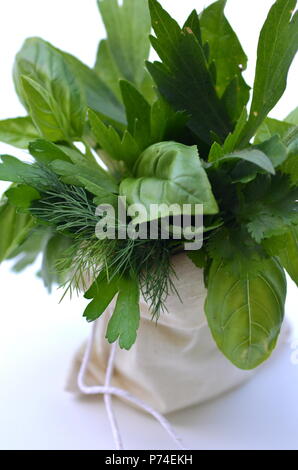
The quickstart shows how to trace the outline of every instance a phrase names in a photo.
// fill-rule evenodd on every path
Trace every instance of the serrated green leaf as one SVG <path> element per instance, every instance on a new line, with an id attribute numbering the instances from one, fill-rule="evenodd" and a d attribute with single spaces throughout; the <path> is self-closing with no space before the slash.
<path id="1" fill-rule="evenodd" d="M 243 195 L 246 202 L 242 209 L 242 217 L 247 220 L 249 232 L 257 242 L 275 235 L 281 235 L 285 233 L 290 225 L 298 223 L 298 188 L 291 187 L 289 179 L 285 176 L 278 174 L 273 178 L 269 179 L 264 176 L 259 177 L 252 183 L 246 186 Z"/>
<path id="2" fill-rule="evenodd" d="M 140 306 L 139 308 L 140 295 L 139 286 L 137 280 L 133 278 L 125 277 L 127 278 L 122 278 L 119 284 L 119 292 L 114 312 L 110 320 L 108 325 L 106 337 L 110 343 L 116 342 L 119 338 L 119 344 L 120 348 L 128 350 L 132 347 L 136 340 L 138 330 L 140 322 Z"/>
<path id="3" fill-rule="evenodd" d="M 219 261 L 213 262 L 209 278 L 208 294 L 205 307 L 208 323 L 215 341 L 222 352 L 234 365 L 243 370 L 248 370 L 256 368 L 270 356 L 277 342 L 284 316 L 284 308 L 286 296 L 286 280 L 283 270 L 276 260 L 272 259 L 264 262 L 262 270 L 252 278 L 240 279 L 233 275 L 226 268 L 225 262 Z"/>
<path id="4" fill-rule="evenodd" d="M 156 36 L 151 38 L 152 44 L 163 63 L 156 62 L 147 64 L 148 69 L 158 86 L 161 93 L 172 105 L 176 111 L 186 111 L 190 116 L 189 127 L 200 139 L 208 144 L 212 144 L 211 131 L 215 132 L 223 141 L 231 130 L 230 120 L 215 91 L 203 48 L 196 36 L 188 26 L 182 30 L 179 26 L 161 6 L 156 0 L 149 0 L 152 23 Z"/>
<path id="5" fill-rule="evenodd" d="M 188 115 L 184 112 L 179 111 L 175 112 L 169 104 L 163 97 L 159 97 L 151 106 L 151 139 L 153 143 L 157 143 L 163 141 L 178 139 L 181 134 L 185 128 L 188 120 Z"/>
<path id="6" fill-rule="evenodd" d="M 120 136 L 112 126 L 107 127 L 101 119 L 100 116 L 91 110 L 89 110 L 89 117 L 93 133 L 100 146 L 105 150 L 110 157 L 118 161 L 124 161 L 126 165 L 130 168 L 134 165 L 141 151 L 133 136 L 127 131 L 125 131 L 122 138 Z"/>
<path id="7" fill-rule="evenodd" d="M 269 13 L 260 35 L 253 97 L 249 120 L 242 134 L 240 141 L 241 145 L 246 146 L 264 120 L 277 103 L 285 91 L 288 73 L 290 67 L 298 48 L 298 29 L 297 25 L 298 17 L 298 12 L 294 13 L 297 2 L 297 0 L 276 0 Z"/>
<path id="8" fill-rule="evenodd" d="M 163 142 L 149 147 L 139 158 L 135 166 L 134 171 L 135 178 L 128 178 L 123 180 L 120 186 L 120 194 L 127 197 L 127 201 L 128 205 L 137 204 L 143 204 L 147 211 L 147 215 L 146 220 L 141 220 L 144 222 L 149 220 L 150 208 L 150 204 L 177 204 L 179 207 L 179 213 L 183 213 L 183 204 L 192 204 L 194 208 L 196 204 L 204 204 L 204 214 L 214 214 L 218 212 L 218 207 L 212 192 L 211 186 L 206 173 L 203 167 L 196 147 L 190 147 L 174 142 Z"/>
<path id="9" fill-rule="evenodd" d="M 85 293 L 85 298 L 93 300 L 89 304 L 85 310 L 84 315 L 88 322 L 92 322 L 96 320 L 103 314 L 119 291 L 119 278 L 114 278 L 109 281 L 103 272 L 94 282 L 89 290 Z"/>
<path id="10" fill-rule="evenodd" d="M 33 123 L 31 117 L 19 117 L 0 121 L 0 141 L 13 146 L 23 149 L 27 149 L 30 142 L 38 138 L 40 135 L 37 129 Z"/>
<path id="11" fill-rule="evenodd" d="M 224 14 L 226 0 L 219 0 L 208 7 L 204 9 L 200 17 L 200 22 L 203 42 L 208 42 L 210 51 L 209 62 L 214 61 L 216 69 L 216 91 L 220 97 L 225 97 L 224 101 L 228 104 L 229 113 L 233 121 L 238 118 L 248 101 L 250 88 L 243 79 L 242 72 L 246 70 L 247 66 L 247 57 L 242 47 L 236 34 L 229 23 Z"/>

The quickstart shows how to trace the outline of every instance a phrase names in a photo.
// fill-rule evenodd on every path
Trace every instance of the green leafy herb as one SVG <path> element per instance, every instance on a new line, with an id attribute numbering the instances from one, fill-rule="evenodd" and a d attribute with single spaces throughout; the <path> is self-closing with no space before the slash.
<path id="1" fill-rule="evenodd" d="M 31 117 L 21 117 L 17 118 L 9 119 L 0 121 L 0 141 L 18 148 L 25 149 L 28 147 L 29 143 L 39 137 L 39 133 L 37 129 L 33 123 Z"/>
<path id="2" fill-rule="evenodd" d="M 269 357 L 277 341 L 283 319 L 286 294 L 285 269 L 298 284 L 298 113 L 297 108 L 282 121 L 268 115 L 284 93 L 289 69 L 298 48 L 297 0 L 276 0 L 261 31 L 251 108 L 247 109 L 250 88 L 242 77 L 247 65 L 247 57 L 233 28 L 224 14 L 226 0 L 218 0 L 199 13 L 193 10 L 182 27 L 154 0 L 99 0 L 98 5 L 108 35 L 100 41 L 94 70 L 75 57 L 38 38 L 29 38 L 15 58 L 14 77 L 17 92 L 27 111 L 27 117 L 0 121 L 0 141 L 30 151 L 31 163 L 4 154 L 0 159 L 0 180 L 12 182 L 0 204 L 0 261 L 13 258 L 15 271 L 20 271 L 42 256 L 40 275 L 49 291 L 55 283 L 64 287 L 65 294 L 84 291 L 90 302 L 84 313 L 86 321 L 97 321 L 109 307 L 113 310 L 106 334 L 109 343 L 119 341 L 120 347 L 130 349 L 135 342 L 140 322 L 140 297 L 148 303 L 153 318 L 157 319 L 167 308 L 167 298 L 171 294 L 179 298 L 173 261 L 174 255 L 183 251 L 185 239 L 177 236 L 175 216 L 189 215 L 192 226 L 203 204 L 203 227 L 196 231 L 204 234 L 204 246 L 198 251 L 190 251 L 188 256 L 198 269 L 203 269 L 205 284 L 208 291 L 205 310 L 210 328 L 218 347 L 233 364 L 244 370 L 256 367 Z M 170 215 L 170 235 L 165 241 L 162 219 Z M 161 62 L 147 62 L 151 42 Z M 126 220 L 119 209 L 118 195 L 126 198 Z M 157 222 L 153 240 L 149 237 L 151 221 Z M 97 205 L 105 206 L 106 214 L 99 211 Z M 149 36 L 152 27 L 156 36 Z"/>
<path id="3" fill-rule="evenodd" d="M 263 270 L 252 278 L 240 279 L 232 275 L 230 270 L 226 268 L 224 261 L 214 262 L 210 274 L 210 280 L 208 288 L 208 295 L 205 309 L 210 328 L 218 347 L 233 364 L 242 369 L 247 370 L 255 368 L 269 357 L 275 347 L 283 320 L 286 291 L 286 279 L 283 271 L 276 260 L 271 260 L 263 263 Z"/>

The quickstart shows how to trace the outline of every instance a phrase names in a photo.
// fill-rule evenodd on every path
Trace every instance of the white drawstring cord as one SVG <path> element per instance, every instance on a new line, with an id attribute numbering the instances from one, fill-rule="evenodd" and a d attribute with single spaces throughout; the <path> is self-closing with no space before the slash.
<path id="1" fill-rule="evenodd" d="M 124 450 L 121 435 L 115 416 L 112 405 L 112 395 L 122 398 L 130 402 L 139 407 L 154 417 L 161 425 L 173 440 L 178 448 L 181 450 L 187 450 L 183 445 L 180 438 L 176 434 L 171 425 L 165 417 L 152 408 L 152 407 L 123 389 L 111 386 L 111 383 L 115 360 L 116 350 L 116 343 L 112 346 L 107 368 L 105 384 L 104 386 L 87 386 L 84 381 L 91 356 L 96 334 L 96 321 L 92 328 L 92 332 L 86 348 L 77 381 L 79 389 L 84 395 L 104 395 L 106 409 L 111 426 L 117 450 Z"/>

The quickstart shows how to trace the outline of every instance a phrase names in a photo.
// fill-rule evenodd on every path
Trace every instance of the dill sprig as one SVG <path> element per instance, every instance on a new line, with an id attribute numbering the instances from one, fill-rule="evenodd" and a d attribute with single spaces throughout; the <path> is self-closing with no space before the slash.
<path id="1" fill-rule="evenodd" d="M 178 295 L 174 283 L 175 274 L 171 260 L 174 250 L 177 246 L 177 241 L 159 239 L 155 240 L 130 239 L 122 240 L 98 239 L 95 234 L 95 229 L 100 217 L 96 216 L 96 206 L 91 195 L 84 188 L 65 184 L 47 167 L 42 167 L 44 174 L 44 185 L 40 200 L 34 203 L 30 210 L 35 217 L 43 222 L 55 227 L 57 231 L 73 238 L 72 246 L 64 254 L 57 264 L 57 270 L 67 277 L 67 282 L 62 286 L 65 290 L 63 298 L 68 292 L 72 294 L 84 290 L 94 281 L 101 271 L 105 270 L 108 278 L 112 279 L 116 276 L 123 276 L 129 272 L 138 278 L 140 289 L 145 300 L 150 305 L 153 316 L 158 317 L 162 311 L 166 310 L 165 301 L 170 293 L 174 292 Z"/>

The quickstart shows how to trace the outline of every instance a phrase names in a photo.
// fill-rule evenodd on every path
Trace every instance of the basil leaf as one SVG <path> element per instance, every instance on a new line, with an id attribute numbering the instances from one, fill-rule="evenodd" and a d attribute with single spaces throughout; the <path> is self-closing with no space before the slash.
<path id="1" fill-rule="evenodd" d="M 208 294 L 205 307 L 208 323 L 215 341 L 222 352 L 234 365 L 241 369 L 248 370 L 255 368 L 267 359 L 275 348 L 283 320 L 286 295 L 286 279 L 282 268 L 274 258 L 263 263 L 263 268 L 255 276 L 242 279 L 234 275 L 222 261 L 215 261 L 212 266 L 209 279 Z"/>
<path id="2" fill-rule="evenodd" d="M 0 121 L 0 141 L 18 148 L 25 149 L 27 148 L 30 142 L 36 139 L 40 136 L 38 131 L 32 121 L 31 117 L 19 117 Z"/>
<path id="3" fill-rule="evenodd" d="M 235 154 L 226 155 L 215 162 L 219 165 L 230 162 L 237 161 L 243 161 L 251 163 L 261 168 L 267 172 L 271 174 L 275 174 L 275 171 L 271 161 L 265 154 L 265 153 L 257 149 L 248 149 L 250 150 L 245 150 L 233 153 Z"/>
<path id="4" fill-rule="evenodd" d="M 209 58 L 209 63 L 215 62 L 216 72 L 216 89 L 219 96 L 223 97 L 227 91 L 232 89 L 233 97 L 229 96 L 229 100 L 233 99 L 235 104 L 232 108 L 231 117 L 234 121 L 238 118 L 249 99 L 250 88 L 243 79 L 242 72 L 246 70 L 247 66 L 247 57 L 242 47 L 236 34 L 223 13 L 226 5 L 226 0 L 219 0 L 203 10 L 200 19 L 201 30 L 203 42 L 208 42 L 210 55 Z"/>
<path id="5" fill-rule="evenodd" d="M 217 204 L 213 195 L 207 175 L 203 167 L 196 147 L 190 147 L 172 142 L 163 142 L 150 147 L 141 155 L 136 164 L 134 170 L 135 178 L 128 178 L 122 181 L 120 188 L 120 194 L 127 197 L 127 203 L 130 205 L 138 203 L 144 205 L 149 216 L 150 204 L 178 204 L 180 207 L 179 213 L 183 213 L 183 204 L 204 204 L 204 214 L 214 214 L 218 212 Z M 143 222 L 148 221 L 147 217 Z"/>
<path id="6" fill-rule="evenodd" d="M 8 202 L 1 201 L 0 210 L 0 263 L 8 258 L 11 254 L 24 240 L 34 225 L 34 220 L 30 215 L 26 214 L 18 213 L 16 208 Z"/>
<path id="7" fill-rule="evenodd" d="M 140 322 L 140 306 L 139 308 L 140 295 L 138 283 L 136 279 L 127 277 L 120 280 L 119 285 L 119 292 L 114 312 L 110 320 L 108 325 L 106 337 L 110 344 L 118 340 L 120 348 L 128 350 L 132 347 L 136 340 L 138 330 Z"/>
<path id="8" fill-rule="evenodd" d="M 179 111 L 183 110 L 190 114 L 189 127 L 202 141 L 208 144 L 212 143 L 211 132 L 215 132 L 223 141 L 232 129 L 232 125 L 225 109 L 216 93 L 203 48 L 196 36 L 188 26 L 182 30 L 179 26 L 161 6 L 156 0 L 149 0 L 152 23 L 157 37 L 151 37 L 151 43 L 163 62 L 147 63 L 147 67 L 163 96 L 171 103 L 175 110 Z"/>
<path id="9" fill-rule="evenodd" d="M 294 13 L 294 11 L 298 0 L 276 0 L 269 13 L 260 35 L 253 97 L 249 119 L 241 138 L 241 145 L 246 146 L 268 114 L 275 106 L 285 91 L 288 72 L 298 48 L 298 29 L 297 25 L 298 17 L 298 12 Z"/>
<path id="10" fill-rule="evenodd" d="M 28 77 L 21 77 L 20 83 L 22 84 L 23 94 L 26 100 L 27 106 L 30 112 L 32 119 L 40 134 L 47 139 L 55 141 L 63 140 L 67 140 L 69 139 L 67 126 L 57 102 L 53 100 L 52 96 L 48 93 L 46 89 L 37 82 Z"/>
<path id="11" fill-rule="evenodd" d="M 144 63 L 148 57 L 150 48 L 150 43 L 148 39 L 151 27 L 150 21 L 150 17 L 146 0 L 123 0 L 123 4 L 119 5 L 118 0 L 98 0 L 98 6 L 104 22 L 108 36 L 108 43 L 109 49 L 119 71 L 124 78 L 138 85 L 142 83 L 144 79 L 145 70 Z M 100 67 L 100 61 L 97 66 Z"/>
<path id="12" fill-rule="evenodd" d="M 112 122 L 117 128 L 118 126 L 121 130 L 126 123 L 124 110 L 120 101 L 116 98 L 114 94 L 100 78 L 95 71 L 90 68 L 75 57 L 63 51 L 63 56 L 66 61 L 79 82 L 84 94 L 88 107 L 101 114 L 106 119 Z"/>
<path id="13" fill-rule="evenodd" d="M 72 138 L 77 138 L 81 136 L 84 128 L 86 108 L 84 95 L 79 82 L 65 59 L 62 52 L 57 49 L 47 42 L 37 38 L 29 38 L 24 44 L 21 50 L 17 55 L 15 64 L 14 75 L 17 90 L 21 98 L 28 104 L 28 86 L 24 97 L 23 86 L 21 79 L 22 75 L 34 81 L 35 86 L 31 82 L 31 87 L 35 88 L 36 92 L 30 102 L 30 109 L 34 109 L 34 120 L 37 118 L 39 102 L 34 107 L 34 100 L 38 91 L 37 87 L 43 90 L 42 95 L 43 99 L 47 101 L 51 110 L 55 107 L 57 111 L 55 114 L 57 119 L 59 110 L 59 117 L 58 121 L 61 126 L 61 130 L 63 134 Z M 40 120 L 38 120 L 39 126 L 43 129 Z M 45 117 L 44 111 L 41 116 Z M 40 90 L 38 94 L 42 94 Z"/>

